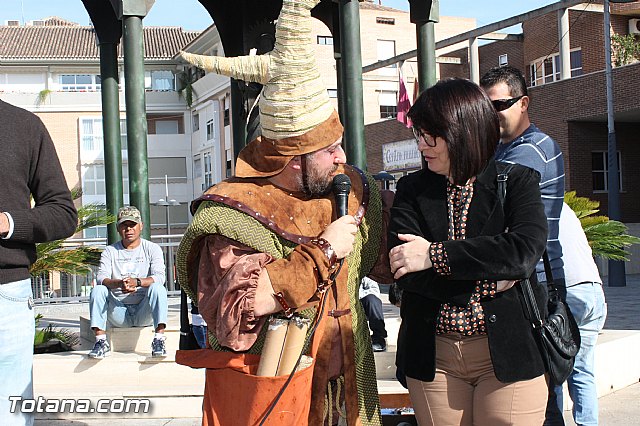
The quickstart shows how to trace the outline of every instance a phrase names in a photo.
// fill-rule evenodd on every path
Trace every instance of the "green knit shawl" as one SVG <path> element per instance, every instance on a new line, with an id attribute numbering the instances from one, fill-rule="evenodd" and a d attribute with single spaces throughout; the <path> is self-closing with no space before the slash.
<path id="1" fill-rule="evenodd" d="M 359 288 L 361 280 L 372 268 L 377 259 L 382 231 L 382 204 L 377 185 L 371 176 L 366 174 L 370 195 L 368 208 L 356 235 L 353 252 L 345 259 L 348 265 L 348 285 L 354 337 L 356 377 L 359 391 L 359 403 L 360 417 L 365 425 L 380 425 L 379 406 L 374 358 L 371 349 L 370 335 L 365 314 L 359 300 Z M 191 300 L 198 301 L 189 283 L 197 283 L 197 278 L 189 275 L 198 271 L 187 271 L 187 258 L 192 250 L 199 250 L 203 237 L 212 234 L 219 234 L 272 256 L 277 259 L 287 257 L 298 244 L 282 238 L 249 215 L 218 202 L 206 201 L 201 203 L 179 246 L 176 258 L 178 281 Z M 264 339 L 264 333 L 267 327 L 263 327 L 263 331 L 248 353 L 260 353 Z M 227 350 L 218 344 L 211 332 L 208 339 L 214 350 Z M 312 316 L 315 310 L 302 311 L 303 316 Z"/>

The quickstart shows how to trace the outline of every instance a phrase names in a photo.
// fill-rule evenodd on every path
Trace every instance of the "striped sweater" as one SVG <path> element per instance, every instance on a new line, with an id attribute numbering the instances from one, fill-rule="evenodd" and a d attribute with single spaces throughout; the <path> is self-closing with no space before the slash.
<path id="1" fill-rule="evenodd" d="M 531 168 L 539 172 L 541 176 L 540 183 L 540 189 L 548 222 L 549 233 L 547 243 L 547 247 L 554 279 L 564 278 L 562 250 L 558 237 L 560 216 L 564 199 L 565 179 L 563 156 L 559 146 L 552 138 L 539 130 L 535 125 L 531 124 L 519 137 L 509 143 L 499 143 L 495 155 L 496 160 L 523 165 Z M 546 281 L 543 263 L 541 260 L 537 265 L 538 281 Z"/>

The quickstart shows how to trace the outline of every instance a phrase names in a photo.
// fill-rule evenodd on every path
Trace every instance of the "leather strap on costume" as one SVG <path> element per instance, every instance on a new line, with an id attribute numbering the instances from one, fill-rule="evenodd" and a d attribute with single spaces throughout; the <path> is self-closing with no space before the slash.
<path id="1" fill-rule="evenodd" d="M 328 311 L 327 315 L 334 318 L 338 318 L 340 317 L 351 313 L 351 309 L 344 309 L 342 310 L 332 310 Z"/>

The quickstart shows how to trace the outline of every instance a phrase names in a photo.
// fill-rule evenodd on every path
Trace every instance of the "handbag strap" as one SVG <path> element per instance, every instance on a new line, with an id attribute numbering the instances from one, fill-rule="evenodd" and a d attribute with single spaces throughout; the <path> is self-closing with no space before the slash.
<path id="1" fill-rule="evenodd" d="M 507 187 L 508 174 L 514 166 L 513 164 L 509 164 L 502 173 L 497 174 L 498 196 L 499 200 L 503 209 L 505 204 Z M 542 256 L 546 278 L 547 286 L 552 290 L 553 294 L 557 294 L 557 290 L 555 285 L 551 268 L 550 262 L 546 248 L 545 249 Z"/>
<path id="2" fill-rule="evenodd" d="M 520 281 L 520 286 L 524 297 L 525 305 L 529 313 L 529 317 L 531 321 L 532 326 L 534 329 L 539 328 L 540 330 L 544 323 L 539 310 L 538 305 L 536 301 L 535 295 L 531 286 L 529 279 L 528 278 Z"/>
<path id="3" fill-rule="evenodd" d="M 548 288 L 549 287 L 553 287 L 555 290 L 555 284 L 552 272 L 547 250 L 545 248 L 545 250 L 542 257 L 544 265 L 545 274 Z"/>
<path id="4" fill-rule="evenodd" d="M 533 290 L 529 278 L 521 280 L 521 287 L 526 305 L 533 328 L 541 328 L 543 322 Z M 497 175 L 498 197 L 502 207 L 504 208 L 506 197 L 508 174 L 514 166 L 512 163 L 505 168 L 505 170 Z M 542 257 L 544 263 L 548 286 L 550 286 L 555 290 L 547 250 L 545 249 Z"/>

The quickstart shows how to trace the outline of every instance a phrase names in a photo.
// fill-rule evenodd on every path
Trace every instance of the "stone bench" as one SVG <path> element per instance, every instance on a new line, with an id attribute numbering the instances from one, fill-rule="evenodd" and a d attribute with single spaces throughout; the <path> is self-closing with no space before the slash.
<path id="1" fill-rule="evenodd" d="M 151 344 L 155 332 L 152 326 L 143 327 L 115 328 L 107 326 L 107 337 L 112 351 L 126 353 L 132 352 L 141 353 L 149 353 L 151 350 Z M 80 318 L 80 328 L 81 348 L 92 348 L 95 341 L 95 335 L 90 325 L 90 317 L 81 315 Z M 165 329 L 166 345 L 167 352 L 175 353 L 178 348 L 179 342 L 179 328 L 172 324 L 172 321 L 168 321 L 167 328 Z"/>

